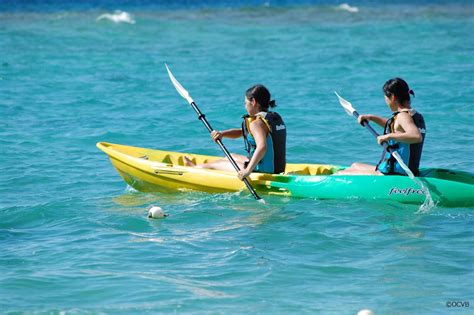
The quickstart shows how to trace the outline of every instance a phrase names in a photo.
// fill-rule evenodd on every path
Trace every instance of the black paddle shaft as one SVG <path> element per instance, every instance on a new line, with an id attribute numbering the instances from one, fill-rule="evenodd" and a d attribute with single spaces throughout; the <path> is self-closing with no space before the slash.
<path id="1" fill-rule="evenodd" d="M 197 106 L 195 102 L 193 102 L 190 104 L 197 114 L 198 115 L 198 119 L 203 123 L 209 132 L 210 133 L 214 130 L 209 123 L 205 117 L 205 116 L 200 110 Z M 226 148 L 220 139 L 217 139 L 217 143 L 228 159 L 231 163 L 235 170 L 238 172 L 241 170 Z M 255 191 L 247 179 L 247 178 L 242 179 L 249 190 L 256 200 L 260 200 L 261 199 Z"/>
<path id="2" fill-rule="evenodd" d="M 367 120 L 364 120 L 361 122 L 362 126 L 366 127 L 372 134 L 373 135 L 377 138 L 379 135 L 372 127 Z M 394 149 L 388 145 L 388 143 L 384 141 L 381 145 L 383 146 L 385 150 L 387 150 L 391 153 L 393 153 Z M 354 110 L 353 115 L 357 120 L 359 116 L 360 116 L 358 112 Z"/>

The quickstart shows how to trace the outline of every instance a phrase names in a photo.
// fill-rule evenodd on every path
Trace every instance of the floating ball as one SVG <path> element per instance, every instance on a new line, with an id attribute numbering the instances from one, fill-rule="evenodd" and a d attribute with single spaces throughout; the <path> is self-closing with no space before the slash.
<path id="1" fill-rule="evenodd" d="M 148 209 L 148 218 L 163 218 L 168 216 L 163 210 L 161 207 L 152 205 Z"/>

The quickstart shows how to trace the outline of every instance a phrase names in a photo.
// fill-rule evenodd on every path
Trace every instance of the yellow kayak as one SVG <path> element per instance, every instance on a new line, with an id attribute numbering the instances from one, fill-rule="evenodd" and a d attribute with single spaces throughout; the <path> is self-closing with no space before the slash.
<path id="1" fill-rule="evenodd" d="M 103 142 L 98 142 L 97 147 L 108 155 L 113 165 L 124 180 L 135 189 L 145 192 L 155 192 L 195 190 L 212 193 L 234 192 L 246 189 L 245 184 L 237 178 L 236 172 L 205 169 L 185 166 L 184 156 L 190 158 L 193 163 L 198 164 L 208 163 L 215 160 L 222 159 L 222 157 L 175 152 L 149 149 Z M 251 173 L 249 180 L 255 189 L 269 193 L 276 193 L 288 196 L 289 192 L 284 188 L 271 186 L 270 182 L 281 181 L 284 175 L 259 173 Z M 341 168 L 333 165 L 313 164 L 287 164 L 285 174 L 314 175 L 330 175 Z"/>
<path id="2" fill-rule="evenodd" d="M 325 199 L 345 199 L 390 200 L 405 203 L 422 204 L 425 199 L 423 192 L 417 184 L 407 176 L 396 175 L 390 176 L 358 175 L 332 175 L 344 167 L 335 165 L 319 164 L 287 164 L 285 172 L 281 174 L 252 173 L 249 179 L 254 189 L 259 192 L 269 194 L 275 194 L 294 197 Z M 223 171 L 184 166 L 184 156 L 188 157 L 196 164 L 209 163 L 222 157 L 165 151 L 101 142 L 96 146 L 108 155 L 112 163 L 122 178 L 132 187 L 143 192 L 165 192 L 193 190 L 213 193 L 234 192 L 246 189 L 245 184 L 238 179 L 235 171 Z M 435 203 L 441 206 L 453 206 L 470 207 L 474 206 L 474 175 L 467 172 L 435 168 L 420 169 L 419 179 L 428 187 Z"/>

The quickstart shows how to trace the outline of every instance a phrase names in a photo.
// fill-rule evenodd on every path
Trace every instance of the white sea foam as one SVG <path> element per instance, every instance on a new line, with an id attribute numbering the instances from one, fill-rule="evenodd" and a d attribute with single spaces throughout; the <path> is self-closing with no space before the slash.
<path id="1" fill-rule="evenodd" d="M 133 16 L 126 12 L 122 11 L 116 11 L 112 14 L 108 13 L 103 14 L 98 17 L 97 17 L 96 21 L 105 20 L 109 20 L 115 23 L 125 23 L 134 24 L 136 23 L 133 17 Z"/>
<path id="2" fill-rule="evenodd" d="M 392 155 L 399 163 L 399 164 L 407 174 L 413 181 L 419 185 L 422 191 L 425 196 L 425 200 L 419 209 L 419 212 L 424 213 L 425 213 L 434 208 L 436 205 L 433 200 L 431 196 L 431 194 L 427 186 L 420 180 L 416 177 L 414 175 L 407 165 L 404 163 L 401 157 L 398 153 L 399 152 L 393 152 Z"/>
<path id="3" fill-rule="evenodd" d="M 339 10 L 346 11 L 352 13 L 358 13 L 359 11 L 358 7 L 352 6 L 346 3 L 343 3 L 336 8 Z"/>
<path id="4" fill-rule="evenodd" d="M 125 192 L 135 193 L 140 192 L 131 186 L 127 185 L 125 188 Z"/>

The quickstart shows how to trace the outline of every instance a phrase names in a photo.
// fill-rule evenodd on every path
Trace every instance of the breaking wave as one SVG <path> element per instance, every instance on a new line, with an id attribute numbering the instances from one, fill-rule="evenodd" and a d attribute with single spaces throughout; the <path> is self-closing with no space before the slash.
<path id="1" fill-rule="evenodd" d="M 96 21 L 107 20 L 111 21 L 115 23 L 125 23 L 134 24 L 136 23 L 133 17 L 133 16 L 126 12 L 122 11 L 116 11 L 112 14 L 108 13 L 103 14 L 98 17 L 97 17 Z"/>
<path id="2" fill-rule="evenodd" d="M 350 6 L 349 4 L 345 3 L 338 5 L 337 8 L 338 10 L 345 11 L 352 13 L 357 13 L 359 12 L 359 8 L 355 6 Z"/>

